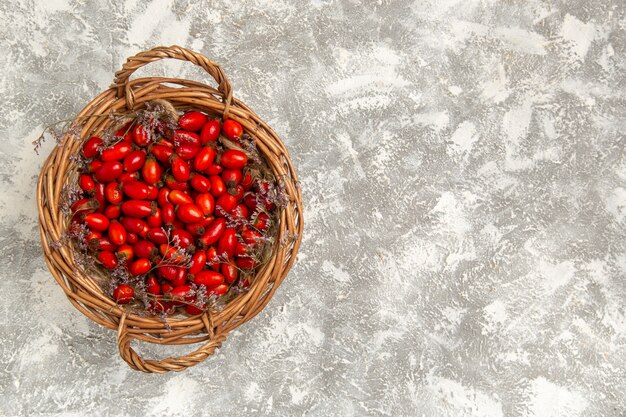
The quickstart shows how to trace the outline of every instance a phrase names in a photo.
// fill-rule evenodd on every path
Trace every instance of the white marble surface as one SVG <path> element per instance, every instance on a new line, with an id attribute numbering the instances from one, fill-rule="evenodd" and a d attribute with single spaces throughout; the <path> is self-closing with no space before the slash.
<path id="1" fill-rule="evenodd" d="M 376 1 L 214 1 L 10 0 L 0 3 L 0 131 L 4 146 L 0 150 L 0 232 L 2 319 L 0 326 L 0 416 L 203 416 L 207 415 L 616 417 L 626 415 L 626 154 L 624 150 L 626 127 L 626 7 L 623 1 L 467 0 Z M 269 306 L 254 320 L 234 333 L 217 355 L 185 373 L 156 376 L 133 372 L 118 357 L 114 333 L 89 321 L 72 307 L 47 271 L 40 252 L 34 193 L 37 173 L 52 143 L 36 156 L 30 142 L 47 123 L 70 117 L 109 84 L 126 56 L 155 45 L 176 43 L 196 49 L 224 65 L 238 96 L 269 122 L 286 142 L 301 177 L 307 225 L 299 260 Z M 151 65 L 140 73 L 208 79 L 187 64 Z M 155 357 L 177 351 L 142 345 L 141 352 Z"/>

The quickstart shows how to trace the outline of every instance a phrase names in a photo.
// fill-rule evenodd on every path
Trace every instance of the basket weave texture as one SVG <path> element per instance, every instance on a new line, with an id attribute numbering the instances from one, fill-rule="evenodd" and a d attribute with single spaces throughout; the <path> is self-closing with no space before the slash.
<path id="1" fill-rule="evenodd" d="M 229 332 L 252 318 L 265 307 L 292 266 L 301 241 L 303 226 L 301 193 L 296 174 L 286 148 L 274 131 L 243 103 L 233 97 L 231 84 L 220 66 L 199 53 L 177 46 L 154 48 L 131 57 L 115 75 L 114 83 L 86 106 L 74 119 L 74 124 L 81 128 L 80 138 L 67 134 L 60 146 L 55 148 L 44 163 L 38 180 L 37 193 L 40 232 L 45 260 L 53 276 L 76 308 L 95 322 L 117 331 L 119 353 L 131 368 L 145 372 L 162 373 L 180 371 L 204 361 L 226 338 Z M 107 117 L 89 117 L 114 113 L 123 115 L 140 109 L 148 102 L 156 99 L 168 100 L 178 111 L 190 109 L 200 110 L 214 116 L 238 121 L 257 146 L 275 177 L 284 181 L 290 204 L 279 210 L 276 242 L 269 259 L 257 271 L 249 290 L 228 303 L 222 311 L 207 311 L 200 316 L 179 318 L 140 317 L 123 309 L 104 293 L 93 277 L 81 270 L 75 263 L 71 244 L 57 249 L 51 245 L 61 238 L 69 223 L 69 216 L 60 210 L 61 189 L 77 174 L 77 168 L 71 157 L 79 152 L 84 140 L 111 127 L 112 120 Z M 188 61 L 203 68 L 217 83 L 217 88 L 193 81 L 175 78 L 149 77 L 130 80 L 131 74 L 143 65 L 166 58 Z M 159 344 L 171 345 L 203 343 L 197 350 L 182 356 L 162 359 L 143 359 L 130 345 L 134 339 Z M 297 236 L 283 245 L 286 236 Z"/>

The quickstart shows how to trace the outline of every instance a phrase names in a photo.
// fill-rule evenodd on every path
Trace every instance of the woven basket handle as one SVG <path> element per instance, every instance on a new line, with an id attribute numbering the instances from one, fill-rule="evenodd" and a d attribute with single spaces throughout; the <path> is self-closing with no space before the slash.
<path id="1" fill-rule="evenodd" d="M 218 90 L 222 96 L 225 105 L 224 112 L 224 119 L 227 119 L 232 100 L 232 87 L 228 79 L 220 65 L 210 60 L 202 54 L 193 51 L 179 46 L 174 45 L 169 47 L 160 46 L 137 54 L 128 58 L 122 69 L 116 72 L 114 82 L 110 88 L 117 88 L 117 97 L 125 97 L 127 109 L 134 109 L 134 94 L 129 84 L 129 77 L 138 69 L 149 63 L 163 59 L 168 58 L 176 59 L 190 62 L 201 67 L 214 78 L 218 85 Z"/>
<path id="2" fill-rule="evenodd" d="M 210 336 L 209 341 L 193 352 L 186 355 L 174 358 L 168 358 L 160 360 L 149 360 L 141 358 L 137 353 L 130 345 L 135 338 L 128 330 L 126 318 L 126 314 L 123 314 L 120 320 L 118 328 L 118 348 L 121 356 L 129 365 L 133 369 L 149 373 L 166 373 L 172 371 L 182 371 L 203 361 L 213 354 L 216 348 L 220 347 L 226 336 L 222 334 L 218 335 L 213 332 L 213 327 L 207 313 L 202 317 Z"/>

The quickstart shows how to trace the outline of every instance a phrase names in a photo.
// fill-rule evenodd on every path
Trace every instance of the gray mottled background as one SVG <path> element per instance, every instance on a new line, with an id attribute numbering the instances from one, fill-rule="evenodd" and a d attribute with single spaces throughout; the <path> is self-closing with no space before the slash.
<path id="1" fill-rule="evenodd" d="M 615 417 L 626 415 L 626 151 L 626 7 L 623 1 L 459 0 L 385 1 L 213 1 L 11 0 L 0 3 L 0 129 L 1 233 L 0 415 L 7 416 L 192 416 L 211 415 Z M 270 304 L 257 318 L 234 333 L 217 355 L 187 372 L 160 376 L 134 373 L 118 357 L 114 334 L 89 321 L 72 307 L 46 269 L 40 253 L 34 191 L 37 173 L 52 145 L 36 156 L 30 143 L 47 123 L 70 117 L 110 83 L 126 56 L 158 44 L 181 44 L 200 51 L 222 64 L 234 84 L 235 94 L 258 112 L 285 140 L 301 178 L 305 205 L 306 231 L 298 262 Z M 207 77 L 189 64 L 170 63 L 141 69 L 140 75 L 170 75 L 209 81 Z M 142 346 L 145 355 L 161 356 L 182 351 Z"/>

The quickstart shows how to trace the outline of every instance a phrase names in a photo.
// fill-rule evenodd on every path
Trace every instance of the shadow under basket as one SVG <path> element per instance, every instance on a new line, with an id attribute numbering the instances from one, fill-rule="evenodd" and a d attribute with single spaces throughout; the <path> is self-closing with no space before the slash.
<path id="1" fill-rule="evenodd" d="M 303 228 L 302 199 L 297 177 L 285 146 L 273 130 L 243 103 L 233 97 L 231 86 L 221 67 L 201 54 L 178 46 L 154 48 L 131 57 L 115 75 L 114 83 L 86 106 L 75 118 L 73 124 L 80 128 L 79 138 L 67 132 L 60 146 L 55 148 L 44 163 L 38 180 L 37 193 L 40 232 L 45 260 L 52 274 L 75 307 L 89 318 L 106 327 L 117 330 L 119 353 L 131 368 L 145 372 L 161 373 L 180 371 L 204 361 L 222 344 L 229 332 L 251 319 L 265 307 L 285 277 L 294 262 L 301 240 Z M 246 134 L 252 138 L 274 176 L 284 181 L 288 200 L 286 207 L 278 208 L 276 238 L 268 260 L 256 271 L 248 291 L 240 294 L 219 311 L 209 310 L 199 316 L 162 319 L 158 317 L 142 317 L 119 306 L 101 289 L 96 280 L 76 265 L 71 244 L 57 248 L 52 245 L 61 239 L 70 221 L 69 216 L 60 210 L 60 200 L 63 187 L 77 174 L 77 167 L 71 156 L 79 153 L 85 140 L 110 128 L 113 121 L 107 117 L 89 117 L 113 113 L 123 116 L 142 108 L 146 103 L 156 99 L 168 100 L 178 111 L 193 109 L 224 119 L 234 119 L 242 125 Z M 165 58 L 188 61 L 204 69 L 217 83 L 217 88 L 186 79 L 152 77 L 128 80 L 132 73 L 144 65 Z M 202 344 L 196 350 L 183 356 L 160 359 L 143 359 L 130 345 L 134 339 L 159 344 L 173 345 L 186 344 Z M 285 236 L 296 236 L 287 243 L 282 243 Z"/>

